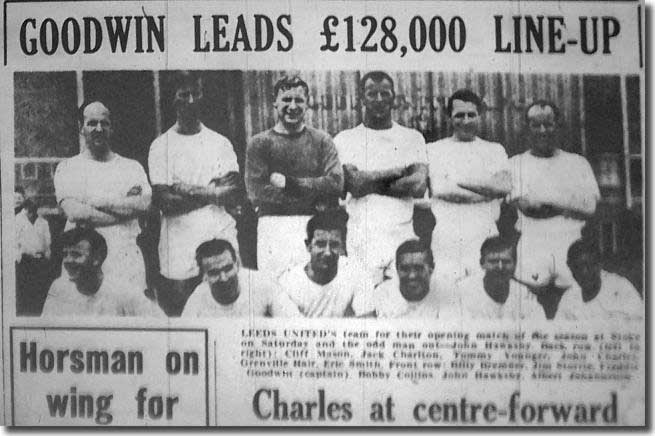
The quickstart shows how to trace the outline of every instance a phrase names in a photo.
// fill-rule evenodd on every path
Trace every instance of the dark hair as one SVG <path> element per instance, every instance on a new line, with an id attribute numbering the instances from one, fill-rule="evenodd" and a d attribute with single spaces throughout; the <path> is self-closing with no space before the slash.
<path id="1" fill-rule="evenodd" d="M 206 241 L 202 243 L 197 247 L 195 257 L 198 266 L 200 267 L 202 259 L 213 256 L 221 254 L 227 251 L 231 254 L 232 258 L 236 261 L 236 253 L 234 248 L 231 243 L 225 240 L 219 239 L 211 239 L 213 240 Z"/>
<path id="2" fill-rule="evenodd" d="M 18 185 L 15 185 L 14 193 L 18 193 L 22 195 L 25 196 L 25 190 L 22 186 Z"/>
<path id="3" fill-rule="evenodd" d="M 171 81 L 172 88 L 173 93 L 177 92 L 181 88 L 188 86 L 193 86 L 201 83 L 201 76 L 198 72 L 194 71 L 183 70 L 181 71 L 175 71 L 172 76 Z"/>
<path id="4" fill-rule="evenodd" d="M 360 97 L 363 97 L 365 92 L 365 84 L 369 79 L 377 83 L 382 82 L 384 79 L 390 82 L 394 96 L 395 96 L 395 87 L 394 82 L 390 75 L 383 71 L 375 70 L 377 71 L 371 71 L 362 76 L 359 82 L 359 87 Z"/>
<path id="5" fill-rule="evenodd" d="M 306 228 L 307 241 L 311 241 L 316 230 L 340 230 L 344 242 L 346 238 L 348 213 L 341 209 L 337 209 L 335 210 L 329 210 L 317 213 L 308 220 Z"/>
<path id="6" fill-rule="evenodd" d="M 105 238 L 95 230 L 91 228 L 80 227 L 76 227 L 63 233 L 60 238 L 60 243 L 61 247 L 69 247 L 77 244 L 82 241 L 88 241 L 91 246 L 92 252 L 95 257 L 99 259 L 102 264 L 107 256 L 107 244 Z"/>
<path id="7" fill-rule="evenodd" d="M 309 88 L 306 82 L 297 76 L 285 76 L 277 81 L 274 86 L 273 94 L 273 98 L 276 99 L 280 91 L 284 91 L 298 87 L 302 87 L 304 91 L 307 98 L 309 98 Z"/>
<path id="8" fill-rule="evenodd" d="M 98 99 L 95 99 L 91 100 L 86 100 L 79 106 L 78 111 L 78 121 L 80 126 L 83 126 L 84 122 L 84 112 L 86 108 L 90 105 L 94 103 L 99 103 L 106 107 L 109 112 L 111 115 L 111 110 L 107 104 L 103 101 Z"/>
<path id="9" fill-rule="evenodd" d="M 558 122 L 560 118 L 560 114 L 559 109 L 552 101 L 543 99 L 537 99 L 528 106 L 525 111 L 525 120 L 529 125 L 529 120 L 528 115 L 529 111 L 534 107 L 550 107 L 553 111 L 555 117 L 555 121 Z"/>
<path id="10" fill-rule="evenodd" d="M 397 266 L 401 255 L 409 253 L 427 253 L 427 261 L 431 268 L 434 268 L 434 260 L 432 251 L 429 245 L 424 240 L 416 239 L 411 239 L 404 242 L 397 248 L 395 257 Z"/>
<path id="11" fill-rule="evenodd" d="M 515 261 L 517 256 L 515 238 L 498 236 L 494 236 L 486 239 L 481 246 L 480 251 L 480 258 L 481 264 L 485 255 L 492 252 L 495 253 L 511 249 L 512 255 Z"/>
<path id="12" fill-rule="evenodd" d="M 587 239 L 577 239 L 569 248 L 567 254 L 567 263 L 570 264 L 572 260 L 579 257 L 584 254 L 588 254 L 594 257 L 594 259 L 600 259 L 600 254 L 599 249 L 597 244 Z"/>
<path id="13" fill-rule="evenodd" d="M 452 117 L 453 101 L 458 100 L 465 102 L 469 102 L 475 104 L 478 112 L 482 112 L 483 106 L 482 101 L 478 95 L 472 91 L 468 89 L 459 89 L 452 94 L 448 101 L 446 110 L 448 117 Z"/>

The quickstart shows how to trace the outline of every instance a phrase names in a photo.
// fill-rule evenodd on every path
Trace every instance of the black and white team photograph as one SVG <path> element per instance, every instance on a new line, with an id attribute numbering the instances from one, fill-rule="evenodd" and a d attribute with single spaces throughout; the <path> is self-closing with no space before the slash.
<path id="1" fill-rule="evenodd" d="M 16 316 L 49 318 L 106 317 L 172 318 L 276 317 L 285 318 L 419 318 L 437 326 L 440 320 L 574 321 L 580 323 L 644 319 L 643 184 L 640 76 L 451 72 L 435 70 L 431 72 L 367 71 L 79 71 L 14 73 L 15 217 Z"/>

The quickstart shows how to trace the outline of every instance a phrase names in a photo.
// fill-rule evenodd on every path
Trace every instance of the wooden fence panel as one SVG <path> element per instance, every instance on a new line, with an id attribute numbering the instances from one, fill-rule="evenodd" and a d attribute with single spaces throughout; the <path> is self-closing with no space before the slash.
<path id="1" fill-rule="evenodd" d="M 582 152 L 582 76 L 562 75 L 497 73 L 466 72 L 390 72 L 395 83 L 396 97 L 392 117 L 399 124 L 414 128 L 422 132 L 429 143 L 452 134 L 446 110 L 450 95 L 460 88 L 469 88 L 482 97 L 486 110 L 482 113 L 481 137 L 504 144 L 510 156 L 527 150 L 524 138 L 524 111 L 536 99 L 551 100 L 560 107 L 562 118 L 562 148 L 577 152 Z M 245 72 L 246 94 L 245 98 L 246 136 L 251 136 L 274 125 L 273 88 L 275 81 L 287 74 L 298 74 L 308 83 L 310 90 L 309 107 L 306 117 L 308 124 L 334 135 L 361 122 L 363 109 L 358 93 L 358 83 L 363 72 L 349 71 L 267 72 Z"/>

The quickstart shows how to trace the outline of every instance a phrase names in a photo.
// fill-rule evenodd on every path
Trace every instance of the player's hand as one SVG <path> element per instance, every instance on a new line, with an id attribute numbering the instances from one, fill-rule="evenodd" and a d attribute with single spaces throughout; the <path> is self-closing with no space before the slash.
<path id="1" fill-rule="evenodd" d="M 345 172 L 352 173 L 358 171 L 358 167 L 352 164 L 343 164 L 343 168 Z"/>
<path id="2" fill-rule="evenodd" d="M 273 172 L 270 176 L 270 183 L 275 187 L 283 189 L 286 187 L 286 177 L 282 174 L 277 172 Z"/>
<path id="3" fill-rule="evenodd" d="M 176 183 L 172 185 L 172 187 L 173 193 L 177 194 L 186 195 L 192 195 L 195 188 L 193 185 L 191 185 L 184 183 Z"/>
<path id="4" fill-rule="evenodd" d="M 138 185 L 134 185 L 127 193 L 127 196 L 137 196 L 142 194 L 142 187 Z"/>
<path id="5" fill-rule="evenodd" d="M 521 197 L 514 202 L 521 211 L 527 216 L 533 218 L 540 218 L 538 219 L 550 218 L 561 214 L 561 210 L 558 208 L 550 204 L 528 199 Z"/>
<path id="6" fill-rule="evenodd" d="M 239 174 L 235 172 L 231 172 L 223 176 L 212 179 L 210 183 L 215 185 L 216 187 L 225 186 L 231 186 L 239 184 L 240 180 Z"/>
<path id="7" fill-rule="evenodd" d="M 171 191 L 175 194 L 183 194 L 182 183 L 175 183 L 171 185 Z"/>
<path id="8" fill-rule="evenodd" d="M 537 209 L 541 207 L 543 203 L 524 197 L 519 197 L 511 201 L 523 212 L 533 209 Z"/>

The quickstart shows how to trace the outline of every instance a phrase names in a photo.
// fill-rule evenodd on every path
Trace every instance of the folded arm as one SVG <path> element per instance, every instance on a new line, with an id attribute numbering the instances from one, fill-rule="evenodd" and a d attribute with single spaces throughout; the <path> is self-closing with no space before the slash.
<path id="1" fill-rule="evenodd" d="M 98 210 L 107 214 L 116 216 L 122 220 L 132 219 L 140 216 L 147 212 L 151 202 L 151 194 L 142 192 L 141 186 L 135 186 L 129 190 L 126 197 L 102 198 L 94 199 L 89 202 L 90 205 Z"/>
<path id="2" fill-rule="evenodd" d="M 285 174 L 286 180 L 286 191 L 294 196 L 307 199 L 314 200 L 318 198 L 327 198 L 340 196 L 342 192 L 344 179 L 343 172 L 336 150 L 331 140 L 322 142 L 321 147 L 322 153 L 321 157 L 322 163 L 322 168 L 320 168 L 320 175 L 313 177 L 296 177 Z"/>
<path id="3" fill-rule="evenodd" d="M 474 178 L 458 183 L 457 186 L 488 198 L 502 198 L 509 194 L 512 188 L 510 171 L 500 171 L 487 178 L 474 179 Z"/>
<path id="4" fill-rule="evenodd" d="M 316 177 L 304 177 L 302 178 L 290 176 L 286 176 L 286 191 L 298 196 L 308 196 L 312 197 L 327 196 L 337 196 L 341 194 L 343 177 L 340 171 L 332 171 L 322 176 Z"/>
<path id="5" fill-rule="evenodd" d="M 174 193 L 193 201 L 204 205 L 215 204 L 213 205 L 223 206 L 234 203 L 235 199 L 239 192 L 240 184 L 238 172 L 230 172 L 224 176 L 212 179 L 208 186 L 194 185 L 182 183 L 172 185 L 172 189 Z"/>
<path id="6" fill-rule="evenodd" d="M 96 227 L 110 226 L 118 223 L 124 220 L 119 216 L 107 213 L 98 209 L 83 201 L 72 198 L 65 198 L 60 202 L 60 206 L 64 212 L 68 220 L 69 221 L 78 224 L 87 224 Z"/>
<path id="7" fill-rule="evenodd" d="M 351 193 L 353 197 L 358 198 L 371 194 L 377 194 L 384 195 L 387 191 L 392 183 L 397 181 L 403 176 L 404 168 L 400 167 L 391 168 L 386 170 L 370 171 L 359 170 L 356 166 L 349 164 L 343 165 L 344 177 L 344 191 Z"/>
<path id="8" fill-rule="evenodd" d="M 414 163 L 404 169 L 402 177 L 392 183 L 389 187 L 387 195 L 397 197 L 405 197 L 422 198 L 426 192 L 428 175 L 428 165 L 421 163 Z"/>
<path id="9" fill-rule="evenodd" d="M 153 204 L 166 216 L 172 216 L 184 214 L 200 208 L 205 205 L 196 201 L 188 196 L 183 195 L 174 191 L 173 187 L 168 185 L 153 185 Z"/>
<path id="10" fill-rule="evenodd" d="M 566 216 L 577 219 L 584 220 L 591 218 L 595 212 L 597 200 L 596 196 L 592 195 L 584 195 L 584 193 L 577 193 L 565 196 L 550 195 L 537 197 L 520 197 L 512 199 L 512 203 L 516 205 L 525 215 L 534 218 L 548 218 L 560 215 Z"/>
<path id="11" fill-rule="evenodd" d="M 245 180 L 249 199 L 256 205 L 261 205 L 265 203 L 276 205 L 286 205 L 296 200 L 290 197 L 290 195 L 286 193 L 285 189 L 277 186 L 273 186 L 270 181 L 271 172 L 269 169 L 268 161 L 263 143 L 253 142 L 247 147 Z"/>
<path id="12" fill-rule="evenodd" d="M 447 173 L 438 171 L 438 169 L 432 168 L 431 170 L 430 183 L 430 191 L 432 197 L 448 202 L 457 203 L 476 203 L 486 201 L 489 199 L 479 193 L 460 185 L 457 181 L 451 179 Z"/>
<path id="13" fill-rule="evenodd" d="M 246 186 L 250 200 L 257 206 L 263 205 L 293 209 L 297 205 L 309 205 L 318 200 L 332 197 L 336 198 L 341 194 L 343 186 L 343 173 L 333 145 L 325 154 L 319 176 L 313 177 L 295 177 L 280 171 L 274 171 L 269 166 L 269 162 L 264 143 L 251 143 L 248 148 L 246 160 Z"/>
<path id="14" fill-rule="evenodd" d="M 598 198 L 594 194 L 582 192 L 576 192 L 569 195 L 554 199 L 548 202 L 548 204 L 559 211 L 563 215 L 579 219 L 587 219 L 592 217 L 595 212 Z"/>

